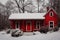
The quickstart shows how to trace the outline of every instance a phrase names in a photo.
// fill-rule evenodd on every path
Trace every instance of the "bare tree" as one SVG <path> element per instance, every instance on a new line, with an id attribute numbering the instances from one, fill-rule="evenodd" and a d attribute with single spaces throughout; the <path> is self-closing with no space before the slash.
<path id="1" fill-rule="evenodd" d="M 38 14 L 39 12 L 39 8 L 40 6 L 39 5 L 41 0 L 37 0 L 38 8 Z"/>
<path id="2" fill-rule="evenodd" d="M 37 0 L 38 12 L 38 13 L 42 12 L 42 13 L 46 12 L 46 7 L 47 7 L 49 3 L 48 4 L 49 0 Z M 46 3 L 46 1 L 47 1 L 47 2 Z"/>
<path id="3" fill-rule="evenodd" d="M 51 6 L 57 13 L 59 16 L 60 18 L 60 0 L 50 0 Z"/>
<path id="4" fill-rule="evenodd" d="M 9 27 L 9 24 L 7 12 L 10 12 L 7 10 L 7 7 L 1 3 L 0 4 L 0 28 L 1 30 Z M 9 14 L 10 13 L 8 13 L 8 14 Z"/>
<path id="5" fill-rule="evenodd" d="M 29 2 L 25 2 L 25 0 L 14 0 L 14 1 L 16 4 L 18 8 L 20 14 L 22 11 L 24 14 L 25 8 L 27 5 L 31 5 L 33 3 Z"/>

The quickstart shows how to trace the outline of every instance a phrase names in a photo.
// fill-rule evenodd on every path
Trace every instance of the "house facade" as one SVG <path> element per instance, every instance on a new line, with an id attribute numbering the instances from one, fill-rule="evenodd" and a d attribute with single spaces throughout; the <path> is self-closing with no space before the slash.
<path id="1" fill-rule="evenodd" d="M 53 29 L 57 27 L 58 27 L 58 17 L 56 12 L 52 9 L 51 9 L 46 13 L 15 13 L 10 15 L 9 18 L 10 24 L 12 29 L 17 29 L 17 28 L 25 32 L 29 32 L 38 31 L 42 29 L 42 28 L 47 29 Z"/>

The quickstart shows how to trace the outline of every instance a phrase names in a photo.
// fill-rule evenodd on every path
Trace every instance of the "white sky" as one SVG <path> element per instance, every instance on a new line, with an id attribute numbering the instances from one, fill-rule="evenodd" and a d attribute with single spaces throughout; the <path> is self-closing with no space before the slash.
<path id="1" fill-rule="evenodd" d="M 4 4 L 8 1 L 6 0 L 0 0 L 1 3 Z"/>

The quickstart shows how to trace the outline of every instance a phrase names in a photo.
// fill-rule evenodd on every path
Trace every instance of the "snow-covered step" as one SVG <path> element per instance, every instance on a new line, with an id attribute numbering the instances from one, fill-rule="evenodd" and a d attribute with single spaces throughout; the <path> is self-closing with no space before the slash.
<path id="1" fill-rule="evenodd" d="M 33 35 L 33 32 L 24 32 L 24 35 L 28 36 Z"/>

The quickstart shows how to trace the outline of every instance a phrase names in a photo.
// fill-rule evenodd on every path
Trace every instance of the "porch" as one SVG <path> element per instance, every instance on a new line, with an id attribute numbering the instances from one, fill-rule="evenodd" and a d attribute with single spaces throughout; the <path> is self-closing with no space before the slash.
<path id="1" fill-rule="evenodd" d="M 15 28 L 15 29 L 18 28 L 23 31 L 25 32 L 29 32 L 36 31 L 40 30 L 43 25 L 44 27 L 44 20 L 14 20 L 12 21 L 14 25 L 14 26 L 13 28 L 13 24 L 11 27 L 12 29 Z"/>

